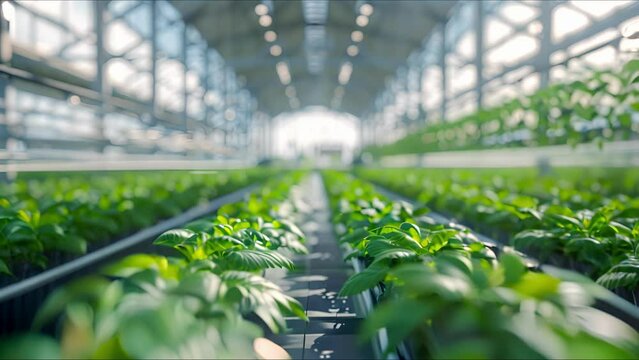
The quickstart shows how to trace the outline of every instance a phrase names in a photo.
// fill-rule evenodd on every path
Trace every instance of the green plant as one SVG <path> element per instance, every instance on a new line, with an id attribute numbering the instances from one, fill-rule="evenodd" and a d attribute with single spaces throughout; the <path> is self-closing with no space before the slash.
<path id="1" fill-rule="evenodd" d="M 394 143 L 378 146 L 369 146 L 362 151 L 377 156 L 444 151 L 492 148 L 565 144 L 574 145 L 585 142 L 596 142 L 601 147 L 604 141 L 637 139 L 638 124 L 633 119 L 633 114 L 639 111 L 639 60 L 631 60 L 620 70 L 594 71 L 585 79 L 564 83 L 553 84 L 528 96 L 511 100 L 501 105 L 481 110 L 453 121 L 432 124 L 407 135 Z"/>
<path id="2" fill-rule="evenodd" d="M 639 199 L 627 195 L 637 195 L 637 172 L 629 170 L 616 170 L 590 171 L 596 176 L 584 176 L 584 170 L 578 169 L 556 170 L 557 173 L 541 177 L 527 169 L 469 171 L 425 169 L 400 169 L 392 170 L 358 169 L 357 174 L 411 197 L 463 223 L 526 252 L 544 262 L 577 270 L 597 279 L 616 265 L 632 257 L 639 242 Z M 603 279 L 601 283 L 606 286 L 623 287 L 633 292 L 636 288 L 636 283 L 631 281 L 612 281 Z M 628 299 L 636 301 L 629 294 Z"/>
<path id="3" fill-rule="evenodd" d="M 405 203 L 388 201 L 369 184 L 342 173 L 326 172 L 324 176 L 334 214 L 334 223 L 341 242 L 349 245 L 353 250 L 349 257 L 357 257 L 366 265 L 366 269 L 350 278 L 341 290 L 341 295 L 353 295 L 376 286 L 383 291 L 378 305 L 366 320 L 362 332 L 363 338 L 371 338 L 383 327 L 388 335 L 388 353 L 402 342 L 408 343 L 415 358 L 580 358 L 593 356 L 599 358 L 637 358 L 639 334 L 622 321 L 592 307 L 596 299 L 615 297 L 591 281 L 575 273 L 549 268 L 550 273 L 542 273 L 529 269 L 517 254 L 506 251 L 496 257 L 492 247 L 479 241 L 465 229 L 449 224 L 439 224 L 429 217 L 426 209 L 413 207 Z M 602 331 L 603 327 L 615 331 Z"/>
<path id="4" fill-rule="evenodd" d="M 187 208 L 218 195 L 240 188 L 269 175 L 272 171 L 253 169 L 201 175 L 184 172 L 86 173 L 69 175 L 51 174 L 42 175 L 38 174 L 24 175 L 13 183 L 0 188 L 0 274 L 13 275 L 17 278 L 25 277 L 25 272 L 13 274 L 14 269 L 28 267 L 33 270 L 46 268 L 52 255 L 59 253 L 73 255 L 84 254 L 90 248 L 151 225 L 161 219 L 177 215 Z"/>
<path id="5" fill-rule="evenodd" d="M 291 186 L 301 179 L 303 173 L 293 173 L 288 177 L 273 180 L 263 185 L 261 190 L 244 202 L 222 207 L 215 216 L 193 222 L 182 229 L 170 230 L 158 237 L 154 243 L 175 249 L 181 257 L 169 257 L 146 254 L 132 255 L 106 267 L 100 274 L 81 279 L 54 292 L 39 311 L 33 325 L 35 331 L 57 319 L 61 320 L 60 341 L 55 341 L 47 337 L 31 334 L 5 339 L 0 346 L 0 357 L 29 358 L 41 355 L 45 357 L 146 358 L 256 358 L 253 342 L 262 335 L 262 329 L 253 318 L 258 317 L 271 331 L 278 333 L 286 329 L 285 317 L 292 316 L 307 319 L 304 310 L 298 301 L 284 294 L 280 288 L 260 275 L 267 268 L 292 268 L 292 262 L 275 250 L 284 249 L 299 253 L 306 252 L 303 233 L 290 221 L 294 211 L 285 198 Z"/>

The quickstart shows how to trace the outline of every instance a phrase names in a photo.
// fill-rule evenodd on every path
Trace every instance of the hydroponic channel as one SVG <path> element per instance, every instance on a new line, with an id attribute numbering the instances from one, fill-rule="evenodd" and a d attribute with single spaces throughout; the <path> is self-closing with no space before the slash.
<path id="1" fill-rule="evenodd" d="M 338 297 L 338 293 L 353 270 L 343 259 L 343 253 L 336 241 L 330 220 L 330 214 L 322 180 L 318 173 L 314 173 L 291 194 L 305 209 L 298 219 L 302 229 L 307 236 L 308 255 L 299 255 L 292 258 L 296 266 L 294 271 L 278 270 L 268 270 L 266 276 L 277 284 L 289 295 L 299 300 L 305 308 L 309 321 L 293 320 L 289 321 L 290 332 L 284 335 L 270 335 L 271 339 L 286 349 L 294 359 L 369 359 L 373 357 L 373 351 L 369 345 L 358 346 L 357 333 L 364 315 L 352 298 Z"/>

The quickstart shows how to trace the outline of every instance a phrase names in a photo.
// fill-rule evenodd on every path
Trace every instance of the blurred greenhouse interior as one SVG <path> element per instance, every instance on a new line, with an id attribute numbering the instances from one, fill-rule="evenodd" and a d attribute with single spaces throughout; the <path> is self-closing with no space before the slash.
<path id="1" fill-rule="evenodd" d="M 219 358 L 390 359 L 445 358 L 524 359 L 639 358 L 639 1 L 633 0 L 63 0 L 0 0 L 0 358 Z"/>

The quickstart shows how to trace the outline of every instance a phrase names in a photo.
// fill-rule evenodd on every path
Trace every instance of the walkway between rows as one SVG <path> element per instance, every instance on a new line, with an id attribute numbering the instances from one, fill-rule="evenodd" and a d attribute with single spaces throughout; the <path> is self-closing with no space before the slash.
<path id="1" fill-rule="evenodd" d="M 303 305 L 310 320 L 308 323 L 297 319 L 287 320 L 290 330 L 287 334 L 267 336 L 273 341 L 286 349 L 294 359 L 372 359 L 373 353 L 369 346 L 358 346 L 357 331 L 361 323 L 362 315 L 357 313 L 353 300 L 348 298 L 338 298 L 337 294 L 346 280 L 352 272 L 352 268 L 342 260 L 342 253 L 333 234 L 328 203 L 321 177 L 318 173 L 314 173 L 292 192 L 293 199 L 299 200 L 301 206 L 309 207 L 304 213 L 303 218 L 298 220 L 298 224 L 307 236 L 307 244 L 309 255 L 294 257 L 296 269 L 292 271 L 278 270 L 268 270 L 266 277 L 277 284 L 289 295 L 299 300 Z"/>

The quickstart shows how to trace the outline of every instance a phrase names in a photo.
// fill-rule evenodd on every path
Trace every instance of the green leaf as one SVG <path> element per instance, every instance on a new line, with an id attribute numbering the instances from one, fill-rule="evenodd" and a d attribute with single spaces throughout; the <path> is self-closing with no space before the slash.
<path id="1" fill-rule="evenodd" d="M 133 254 L 117 262 L 105 267 L 102 272 L 106 275 L 114 277 L 128 277 L 138 272 L 149 269 L 154 269 L 167 275 L 171 273 L 168 259 L 162 256 L 143 254 Z"/>
<path id="2" fill-rule="evenodd" d="M 294 269 L 294 264 L 289 259 L 275 251 L 267 250 L 259 250 L 243 249 L 228 252 L 220 261 L 224 264 L 224 267 L 228 269 L 250 271 L 261 270 L 269 268 L 277 268 Z"/>
<path id="3" fill-rule="evenodd" d="M 178 284 L 172 291 L 172 292 L 176 294 L 193 296 L 198 298 L 205 302 L 212 302 L 216 300 L 220 291 L 221 279 L 215 274 L 205 271 L 194 272 L 183 277 Z"/>
<path id="4" fill-rule="evenodd" d="M 375 263 L 362 271 L 350 277 L 344 284 L 338 295 L 341 296 L 349 296 L 356 295 L 364 291 L 372 288 L 379 284 L 385 277 L 389 270 L 387 265 L 379 263 Z"/>
<path id="5" fill-rule="evenodd" d="M 630 291 L 636 289 L 639 284 L 639 259 L 634 257 L 630 257 L 625 259 L 618 264 L 614 265 L 609 271 L 597 279 L 597 283 L 609 289 L 624 288 L 628 288 Z"/>
<path id="6" fill-rule="evenodd" d="M 520 257 L 512 253 L 504 253 L 499 259 L 500 266 L 501 266 L 504 272 L 504 285 L 508 286 L 517 283 L 528 270 Z"/>
<path id="7" fill-rule="evenodd" d="M 153 243 L 155 245 L 165 246 L 175 248 L 179 245 L 183 244 L 195 234 L 193 231 L 185 229 L 172 229 L 160 235 Z"/>
<path id="8" fill-rule="evenodd" d="M 418 327 L 421 325 L 426 326 L 426 320 L 435 314 L 439 310 L 434 306 L 429 306 L 417 300 L 404 298 L 398 298 L 388 302 L 380 304 L 374 310 L 368 317 L 364 323 L 360 337 L 368 339 L 373 338 L 379 329 L 385 328 L 388 333 L 388 343 L 384 353 L 390 353 Z"/>
<path id="9" fill-rule="evenodd" d="M 448 301 L 455 301 L 464 298 L 472 289 L 472 285 L 469 278 L 465 277 L 463 271 L 458 271 L 452 275 L 440 273 L 435 269 L 420 263 L 404 264 L 398 266 L 391 271 L 389 275 L 397 277 L 397 283 L 403 284 L 401 286 L 414 294 L 423 295 L 431 295 L 435 294 Z"/>
<path id="10" fill-rule="evenodd" d="M 13 274 L 10 269 L 6 262 L 2 259 L 0 259 L 0 274 L 13 275 Z"/>
<path id="11" fill-rule="evenodd" d="M 533 272 L 527 272 L 521 277 L 519 282 L 513 284 L 512 288 L 523 295 L 539 299 L 544 299 L 557 293 L 561 280 L 546 274 Z"/>
<path id="12" fill-rule="evenodd" d="M 22 335 L 14 335 L 0 340 L 0 359 L 58 359 L 62 358 L 61 350 L 59 345 L 54 339 L 44 335 L 36 334 L 24 334 Z"/>
<path id="13" fill-rule="evenodd" d="M 394 248 L 392 249 L 387 249 L 377 253 L 374 260 L 374 263 L 377 263 L 381 261 L 393 259 L 402 259 L 414 257 L 417 255 L 413 251 L 399 248 Z"/>

